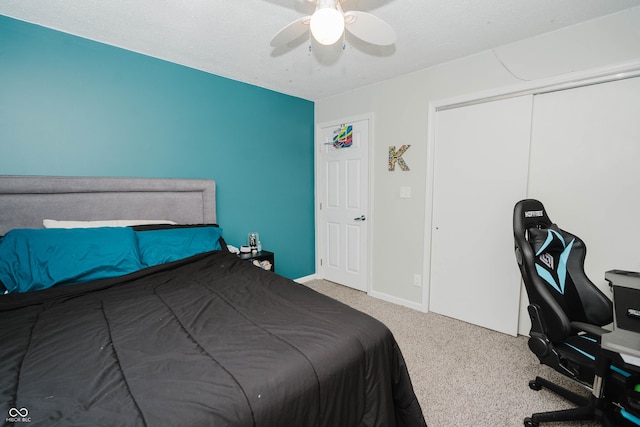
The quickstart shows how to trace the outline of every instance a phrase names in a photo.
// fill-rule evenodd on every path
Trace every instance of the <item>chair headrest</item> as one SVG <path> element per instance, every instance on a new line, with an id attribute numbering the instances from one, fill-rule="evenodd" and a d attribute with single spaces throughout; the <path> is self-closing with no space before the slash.
<path id="1" fill-rule="evenodd" d="M 526 199 L 518 202 L 514 208 L 513 224 L 515 233 L 522 234 L 527 230 L 533 228 L 548 228 L 552 223 L 546 212 L 544 206 L 540 201 L 533 199 Z"/>

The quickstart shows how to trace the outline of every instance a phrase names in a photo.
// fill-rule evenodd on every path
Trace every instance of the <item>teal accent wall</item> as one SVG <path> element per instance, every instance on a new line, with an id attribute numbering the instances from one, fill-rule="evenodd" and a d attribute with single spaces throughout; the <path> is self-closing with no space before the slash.
<path id="1" fill-rule="evenodd" d="M 146 177 L 207 178 L 217 180 L 218 221 L 229 244 L 246 244 L 248 231 L 259 231 L 264 248 L 275 252 L 277 272 L 291 279 L 315 273 L 314 180 L 313 138 L 314 120 L 314 102 L 261 88 L 6 17 L 0 15 L 0 175 L 117 176 Z"/>

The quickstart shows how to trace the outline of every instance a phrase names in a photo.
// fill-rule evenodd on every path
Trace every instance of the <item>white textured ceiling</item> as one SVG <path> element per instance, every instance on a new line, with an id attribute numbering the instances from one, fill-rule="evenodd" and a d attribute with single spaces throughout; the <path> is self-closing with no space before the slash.
<path id="1" fill-rule="evenodd" d="M 376 15 L 389 23 L 397 33 L 397 44 L 387 47 L 372 46 L 347 34 L 345 50 L 340 43 L 329 47 L 317 45 L 304 36 L 286 46 L 274 49 L 268 44 L 278 30 L 298 18 L 313 13 L 315 3 L 305 0 L 0 0 L 0 14 L 166 60 L 215 74 L 310 100 L 316 100 L 506 44 L 640 5 L 640 0 L 344 0 L 343 10 L 360 10 Z"/>

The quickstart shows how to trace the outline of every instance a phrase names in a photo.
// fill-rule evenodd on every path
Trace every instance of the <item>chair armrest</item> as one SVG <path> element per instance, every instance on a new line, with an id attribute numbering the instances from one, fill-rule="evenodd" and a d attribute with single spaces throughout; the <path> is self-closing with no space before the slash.
<path id="1" fill-rule="evenodd" d="M 591 324 L 583 322 L 571 322 L 570 324 L 572 329 L 577 332 L 582 331 L 601 337 L 604 334 L 611 332 L 611 331 L 596 325 Z"/>

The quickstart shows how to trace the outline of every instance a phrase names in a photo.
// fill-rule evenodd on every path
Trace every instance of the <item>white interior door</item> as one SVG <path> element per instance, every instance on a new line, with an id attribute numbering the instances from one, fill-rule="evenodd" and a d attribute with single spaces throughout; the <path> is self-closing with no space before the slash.
<path id="1" fill-rule="evenodd" d="M 320 251 L 319 269 L 323 278 L 341 284 L 367 292 L 368 255 L 367 251 L 368 233 L 368 206 L 369 182 L 368 177 L 369 119 L 352 122 L 321 125 L 316 142 L 318 146 L 318 168 L 319 228 Z"/>
<path id="2" fill-rule="evenodd" d="M 512 215 L 514 203 L 526 197 L 532 102 L 531 95 L 436 112 L 435 136 L 433 206 L 431 238 L 431 260 L 429 309 L 444 315 L 512 335 L 517 335 L 521 280 L 513 252 Z"/>

